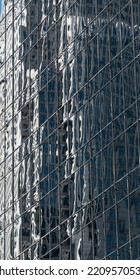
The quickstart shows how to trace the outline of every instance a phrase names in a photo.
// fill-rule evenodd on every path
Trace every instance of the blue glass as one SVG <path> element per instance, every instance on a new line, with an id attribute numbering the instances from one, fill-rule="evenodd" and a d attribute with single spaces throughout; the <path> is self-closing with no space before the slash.
<path id="1" fill-rule="evenodd" d="M 57 1 L 47 0 L 33 1 L 0 1 L 0 143 L 0 259 L 53 260 L 121 259 L 140 259 L 139 240 L 140 229 L 139 204 L 140 168 L 139 164 L 140 150 L 139 152 L 140 128 L 139 120 L 140 112 L 140 68 L 139 58 L 140 42 L 139 1 L 109 0 L 76 0 Z"/>

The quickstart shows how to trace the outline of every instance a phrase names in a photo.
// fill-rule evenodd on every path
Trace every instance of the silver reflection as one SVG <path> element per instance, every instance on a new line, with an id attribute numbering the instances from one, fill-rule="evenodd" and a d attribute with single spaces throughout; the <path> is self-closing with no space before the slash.
<path id="1" fill-rule="evenodd" d="M 7 0 L 3 5 L 0 28 L 0 168 L 0 259 L 107 259 L 135 259 L 140 257 L 136 244 L 131 245 L 139 234 L 140 229 L 139 220 L 139 210 L 137 198 L 139 194 L 139 141 L 138 112 L 139 64 L 138 60 L 139 38 L 140 27 L 138 18 L 139 10 L 139 1 L 125 5 L 125 1 L 110 1 L 109 5 L 104 1 L 64 1 L 46 0 L 34 1 L 20 0 L 13 3 Z"/>

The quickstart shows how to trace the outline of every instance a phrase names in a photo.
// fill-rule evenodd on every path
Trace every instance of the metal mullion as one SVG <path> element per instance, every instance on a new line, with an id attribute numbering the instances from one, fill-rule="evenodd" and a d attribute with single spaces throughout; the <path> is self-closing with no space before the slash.
<path id="1" fill-rule="evenodd" d="M 50 214 L 51 212 L 50 197 L 51 192 L 50 187 L 50 178 L 49 180 L 50 175 L 49 160 L 49 154 L 47 160 L 48 173 L 46 179 L 48 176 L 48 189 L 49 191 L 46 197 L 48 196 L 48 203 L 49 203 L 48 207 L 49 217 L 48 216 L 49 223 L 48 227 L 49 229 L 48 233 L 49 237 L 49 242 L 50 240 L 50 230 L 51 232 L 50 227 L 51 229 L 50 224 Z M 47 128 L 48 128 L 47 130 L 49 131 L 49 126 L 48 122 L 49 116 L 49 110 L 48 95 L 49 91 L 48 84 L 48 71 L 46 71 L 46 78 L 47 84 L 45 85 L 46 89 L 46 101 L 47 111 L 47 115 L 46 119 L 45 124 L 47 124 Z M 49 147 L 49 140 L 50 134 L 48 134 L 48 135 L 43 141 L 44 143 L 47 139 L 47 143 Z M 47 48 L 47 56 L 46 54 L 48 64 L 46 64 L 49 65 L 49 56 L 48 54 L 49 52 Z M 50 243 L 49 246 L 49 261 L 51 258 L 50 247 Z M 49 41 L 49 37 L 47 32 L 46 40 L 47 38 L 47 44 Z M 47 70 L 48 66 L 46 68 Z M 44 195 L 43 199 L 45 197 Z M 43 237 L 44 239 L 44 236 Z"/>
<path id="2" fill-rule="evenodd" d="M 130 204 L 130 193 L 128 177 L 127 175 L 127 187 L 128 203 L 128 218 L 129 232 L 129 236 L 130 252 L 130 259 L 132 259 L 132 243 L 131 226 L 131 220 L 130 222 L 131 217 Z M 133 31 L 134 24 L 133 9 L 133 5 L 132 1 L 130 2 L 131 6 L 131 14 L 132 24 L 133 40 L 133 47 L 134 59 L 135 57 L 135 50 L 134 33 L 134 29 Z M 127 148 L 127 143 L 126 126 L 126 117 L 124 121 L 125 137 L 126 154 L 126 172 L 128 175 L 128 165 Z M 136 87 L 136 69 L 135 58 L 134 61 L 134 79 L 135 83 L 134 88 L 135 93 L 137 92 Z M 136 112 L 137 117 L 137 121 L 138 119 L 138 112 L 137 101 L 136 103 L 136 107 L 137 113 Z M 139 136 L 138 128 L 139 130 L 138 126 L 138 122 L 137 124 L 137 129 L 136 127 L 137 131 L 137 132 Z M 139 148 L 138 150 L 140 151 L 140 145 L 138 140 L 138 148 Z M 138 101 L 138 96 L 136 97 L 137 99 Z M 131 103 L 130 107 L 132 105 Z M 129 108 L 128 106 L 127 110 Z M 133 126 L 134 122 L 132 125 Z"/>
<path id="3" fill-rule="evenodd" d="M 87 23 L 86 25 L 86 39 L 87 57 L 87 84 L 86 88 L 88 96 L 88 110 L 89 128 L 89 147 L 90 151 L 89 168 L 89 192 L 91 201 L 91 205 L 90 207 L 91 211 L 91 215 L 92 233 L 92 258 L 95 259 L 95 252 L 94 247 L 95 249 L 94 234 L 94 210 L 92 202 L 93 196 L 92 183 L 92 171 L 91 173 L 92 168 L 92 164 L 91 160 L 92 158 L 92 154 L 91 135 L 90 117 L 90 100 L 91 102 L 90 96 L 89 79 L 89 43 L 88 36 Z M 97 7 L 97 2 L 96 4 L 96 9 Z M 87 13 L 86 11 L 86 15 L 87 17 Z"/>
<path id="4" fill-rule="evenodd" d="M 126 68 L 132 61 L 127 65 L 126 64 L 124 68 L 123 65 L 123 55 L 122 57 L 123 51 L 125 48 L 123 50 L 122 39 L 122 31 L 120 27 L 120 48 L 121 60 L 122 68 L 120 72 L 122 81 L 122 89 L 123 93 L 122 91 L 123 99 L 123 111 L 125 114 L 125 103 L 124 86 L 123 82 L 124 78 L 124 71 Z M 126 131 L 126 120 L 124 116 L 124 130 L 123 132 L 125 136 L 124 135 L 125 139 L 125 150 L 127 150 L 127 146 Z M 128 168 L 127 152 L 125 153 L 126 161 L 126 165 L 125 163 L 126 170 L 126 174 L 128 174 L 128 170 L 127 166 Z M 121 10 L 121 7 L 119 7 L 119 20 L 121 23 L 121 12 L 125 7 L 124 6 Z M 127 194 L 128 208 L 129 206 L 128 189 L 128 178 L 127 180 Z M 118 251 L 118 256 L 117 256 L 119 260 L 120 255 L 119 257 L 119 252 L 120 248 L 118 249 L 117 247 Z M 130 227 L 129 229 L 129 237 L 130 235 Z M 128 2 L 126 6 L 130 4 Z M 130 221 L 128 221 L 129 223 L 129 227 L 130 225 Z M 129 211 L 129 208 L 126 210 Z M 127 45 L 126 48 L 128 47 Z M 123 247 L 122 245 L 121 247 Z"/>
<path id="5" fill-rule="evenodd" d="M 5 212 L 6 214 L 6 175 L 5 177 L 6 171 L 6 130 L 4 130 L 4 177 L 5 175 L 4 182 L 4 260 L 6 260 L 6 217 Z M 7 40 L 6 32 L 4 33 L 5 37 L 4 35 L 5 43 L 4 53 L 5 71 L 5 93 L 6 91 L 6 69 L 7 71 L 6 64 L 6 38 Z M 5 114 L 4 120 L 5 128 L 6 126 L 5 122 L 6 118 L 6 96 L 3 98 L 5 98 L 4 103 L 4 116 Z M 5 7 L 5 30 L 6 28 L 6 3 L 4 3 Z"/>
<path id="6" fill-rule="evenodd" d="M 13 255 L 12 257 L 14 258 L 14 192 L 15 194 L 14 185 L 14 181 L 15 183 L 14 176 L 14 71 L 14 60 L 15 62 L 14 55 L 14 0 L 12 2 L 12 68 L 13 66 L 12 73 L 12 137 L 11 135 L 12 139 L 12 204 L 13 202 L 12 209 L 12 229 L 13 233 L 11 237 L 12 241 L 11 239 L 12 244 L 11 249 L 12 252 L 10 253 Z"/>
<path id="7" fill-rule="evenodd" d="M 32 178 L 31 171 L 28 176 L 29 176 L 29 179 L 30 187 L 28 192 L 30 200 L 30 209 L 28 210 L 29 214 L 28 214 L 30 218 L 30 244 L 32 244 L 32 232 L 31 228 L 32 224 L 31 222 L 32 220 L 31 211 L 32 207 L 32 203 L 31 190 Z M 31 97 L 31 83 L 30 85 L 31 77 L 31 64 L 30 66 L 31 58 L 31 49 L 33 48 L 29 48 L 29 50 L 24 56 L 22 59 L 23 61 L 23 66 L 25 69 L 25 65 L 24 58 L 26 58 L 28 54 L 29 56 L 28 64 L 29 70 L 29 85 L 26 87 L 29 88 L 30 95 Z M 32 151 L 30 135 L 29 136 L 25 141 L 29 140 L 30 154 L 27 155 L 27 159 L 29 157 L 30 166 L 30 170 L 32 166 L 31 156 L 32 156 L 34 151 Z M 25 108 L 28 103 L 29 105 L 29 113 L 28 111 L 29 117 L 29 135 L 30 133 L 31 128 L 30 123 L 30 104 L 31 98 L 29 98 L 28 102 L 25 106 Z M 32 0 L 27 4 L 26 9 L 28 6 L 27 13 L 27 17 L 28 19 L 31 8 L 30 10 L 30 5 L 32 1 Z M 30 250 L 31 245 L 25 249 L 25 253 L 27 250 L 28 254 L 28 258 L 30 253 L 31 259 L 32 257 L 32 252 L 28 250 Z M 29 21 L 29 26 L 27 28 L 27 32 L 28 30 L 30 34 L 31 26 L 31 17 Z M 24 88 L 21 94 L 22 95 L 25 89 Z M 26 156 L 23 160 L 23 163 L 26 158 Z M 22 111 L 24 107 L 20 109 Z M 29 38 L 30 40 L 30 36 L 28 36 Z M 23 45 L 23 42 L 22 43 Z"/>
<path id="8" fill-rule="evenodd" d="M 100 68 L 100 46 L 99 35 L 100 33 L 105 27 L 104 28 L 100 30 L 98 20 L 100 13 L 98 15 L 98 0 L 96 0 L 96 17 L 95 17 L 97 21 L 97 50 L 98 66 L 98 71 L 95 76 L 99 77 L 98 76 L 99 74 L 102 70 Z M 103 240 L 103 244 L 104 258 L 106 255 L 106 240 Z M 100 88 L 98 92 L 99 100 L 99 108 L 101 108 L 101 90 Z M 105 226 L 105 223 L 106 224 L 104 208 L 103 207 L 103 212 L 101 218 L 102 216 L 103 222 Z M 99 113 L 100 123 L 100 131 L 101 129 L 101 109 Z M 101 154 L 101 158 L 102 162 L 104 161 L 102 160 L 103 154 L 102 156 L 103 149 L 101 148 L 101 151 L 100 149 L 99 154 Z M 106 227 L 104 226 L 104 239 L 106 235 Z M 103 193 L 103 179 L 102 181 L 102 195 Z M 102 202 L 104 206 L 104 199 L 102 199 Z M 102 137 L 101 139 L 101 147 L 102 147 Z M 101 169 L 101 173 L 103 173 L 102 167 Z M 101 13 L 103 12 L 102 10 Z M 97 221 L 97 216 L 96 219 Z M 106 68 L 106 65 L 105 66 Z"/>
<path id="9" fill-rule="evenodd" d="M 19 251 L 21 251 L 18 253 L 22 253 L 22 248 L 23 240 L 23 236 L 21 233 L 20 240 L 20 244 L 19 249 L 20 247 Z M 23 209 L 23 199 L 21 195 L 21 198 L 19 196 L 19 201 L 21 199 L 21 209 Z M 22 25 L 22 1 L 24 0 L 21 0 L 21 27 Z M 21 178 L 21 187 L 22 189 L 23 180 L 22 175 Z M 22 61 L 20 67 L 21 75 L 22 73 Z M 23 221 L 21 218 L 21 226 L 23 229 Z M 22 171 L 22 162 L 19 163 L 19 164 L 21 168 Z M 23 256 L 21 255 L 20 255 L 19 257 L 19 260 L 23 258 L 21 257 L 20 256 Z M 21 90 L 22 88 L 22 83 L 21 85 Z M 21 192 L 22 194 L 22 191 Z"/>
<path id="10" fill-rule="evenodd" d="M 40 200 L 41 202 L 40 187 L 40 174 L 38 175 L 39 177 L 39 183 L 35 186 L 38 187 L 39 204 L 39 223 L 38 221 L 39 225 L 39 243 L 38 241 L 39 251 L 38 249 L 39 253 L 38 252 L 39 256 L 39 259 L 41 259 L 41 205 Z M 39 2 L 37 2 L 37 62 L 38 68 L 39 66 L 39 57 L 40 59 L 39 54 Z M 40 159 L 41 155 L 40 150 L 40 114 L 39 115 L 38 124 L 38 128 L 39 136 L 38 134 L 39 144 L 37 148 L 39 149 L 39 171 L 40 169 Z M 38 106 L 40 106 L 40 99 L 39 90 L 40 92 L 39 85 L 39 81 L 37 85 L 38 102 Z M 39 68 L 38 69 L 38 74 L 37 79 L 39 79 Z M 38 107 L 39 114 L 40 112 L 40 110 Z M 30 122 L 31 124 L 31 121 Z"/>
<path id="11" fill-rule="evenodd" d="M 87 35 L 87 5 L 86 0 L 83 1 L 85 2 L 81 4 L 85 6 L 84 7 L 85 14 L 83 13 L 84 20 L 86 23 L 85 32 L 86 40 L 86 44 L 83 44 L 83 50 L 86 51 L 85 56 L 85 62 L 88 63 L 87 48 L 87 42 L 88 44 Z M 84 249 L 85 247 L 83 243 L 84 241 L 84 229 L 82 221 L 82 215 L 83 215 L 82 211 L 80 211 L 81 225 L 81 260 L 84 260 Z M 84 64 L 86 65 L 86 70 L 84 74 L 84 78 L 86 81 L 87 84 L 88 78 L 88 65 Z M 87 105 L 88 107 L 88 116 L 89 114 L 89 98 L 86 102 L 86 103 L 85 105 L 84 103 L 82 108 L 86 108 Z M 83 165 L 83 173 L 85 172 L 84 168 L 85 170 L 86 165 L 90 163 L 90 158 L 87 164 L 86 161 Z M 80 192 L 81 198 L 81 207 L 82 205 L 82 196 L 83 190 L 82 187 Z M 85 143 L 84 142 L 84 146 L 86 146 L 85 144 L 88 143 L 87 145 L 89 145 L 90 143 L 90 139 L 89 141 Z M 80 146 L 79 151 L 83 149 Z M 80 165 L 79 173 L 81 171 L 81 167 Z M 80 181 L 82 181 L 81 178 L 81 173 L 80 176 Z M 85 87 L 85 88 L 87 92 L 87 87 Z M 86 224 L 85 229 L 87 226 Z M 81 9 L 83 8 L 82 6 Z M 79 92 L 79 87 L 78 90 Z M 85 84 L 85 81 L 84 82 Z M 84 119 L 84 116 L 83 117 Z M 87 141 L 87 138 L 86 139 Z M 88 209 L 87 210 L 88 212 Z"/>
<path id="12" fill-rule="evenodd" d="M 117 211 L 116 193 L 115 182 L 115 154 L 114 150 L 115 152 L 114 139 L 114 133 L 113 118 L 114 118 L 113 111 L 113 87 L 112 82 L 113 80 L 112 75 L 113 77 L 112 72 L 112 68 L 111 51 L 110 36 L 110 32 L 109 35 L 109 58 L 110 70 L 109 68 L 110 72 L 110 83 L 111 99 L 111 108 L 112 124 L 112 130 L 113 140 L 112 144 L 113 150 L 113 166 L 114 182 L 114 194 L 115 206 L 114 204 L 115 210 L 115 215 L 116 231 L 116 239 L 117 249 L 116 247 L 117 253 L 117 258 L 119 254 L 118 251 L 118 225 L 117 218 L 118 220 Z M 109 23 L 110 11 L 110 5 L 108 2 L 108 21 Z"/>
<path id="13" fill-rule="evenodd" d="M 56 65 L 56 72 L 55 87 L 55 91 L 57 107 L 57 111 L 58 111 L 59 105 L 59 101 L 58 94 L 57 90 L 59 81 L 58 80 L 58 71 L 59 67 L 58 58 L 58 45 L 57 34 L 58 36 L 57 30 L 58 26 L 57 17 L 57 6 L 59 5 L 56 5 L 56 11 L 55 9 L 56 16 L 55 33 L 55 49 Z M 61 240 L 61 231 L 60 227 L 61 219 L 60 215 L 61 211 L 61 194 L 59 182 L 58 180 L 58 193 L 59 199 L 58 197 L 59 209 L 59 243 Z M 61 250 L 62 249 L 60 243 L 58 244 L 59 246 L 59 260 L 61 260 L 62 253 Z M 56 130 L 55 130 L 57 134 L 57 146 L 58 144 L 58 119 L 56 119 L 57 123 Z M 56 113 L 55 111 L 54 115 Z M 57 167 L 56 168 L 57 170 Z M 59 175 L 59 172 L 58 173 Z"/>

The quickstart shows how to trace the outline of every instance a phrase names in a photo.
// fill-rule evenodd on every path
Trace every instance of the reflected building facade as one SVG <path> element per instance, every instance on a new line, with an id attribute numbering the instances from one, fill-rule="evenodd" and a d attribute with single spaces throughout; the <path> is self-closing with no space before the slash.
<path id="1" fill-rule="evenodd" d="M 105 259 L 140 259 L 140 125 L 139 121 L 140 113 L 140 54 L 140 7 L 139 0 L 44 0 L 5 0 L 3 6 L 0 23 L 0 154 L 0 259 L 32 260 L 37 259 L 68 260 Z"/>

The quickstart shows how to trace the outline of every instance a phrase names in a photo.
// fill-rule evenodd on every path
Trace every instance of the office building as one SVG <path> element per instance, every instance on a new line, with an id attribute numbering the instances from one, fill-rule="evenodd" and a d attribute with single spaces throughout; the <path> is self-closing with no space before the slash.
<path id="1" fill-rule="evenodd" d="M 0 23 L 0 259 L 33 260 L 38 259 L 45 260 L 49 259 L 56 260 L 121 259 L 140 259 L 140 253 L 140 94 L 140 0 L 7 0 L 3 2 Z"/>

